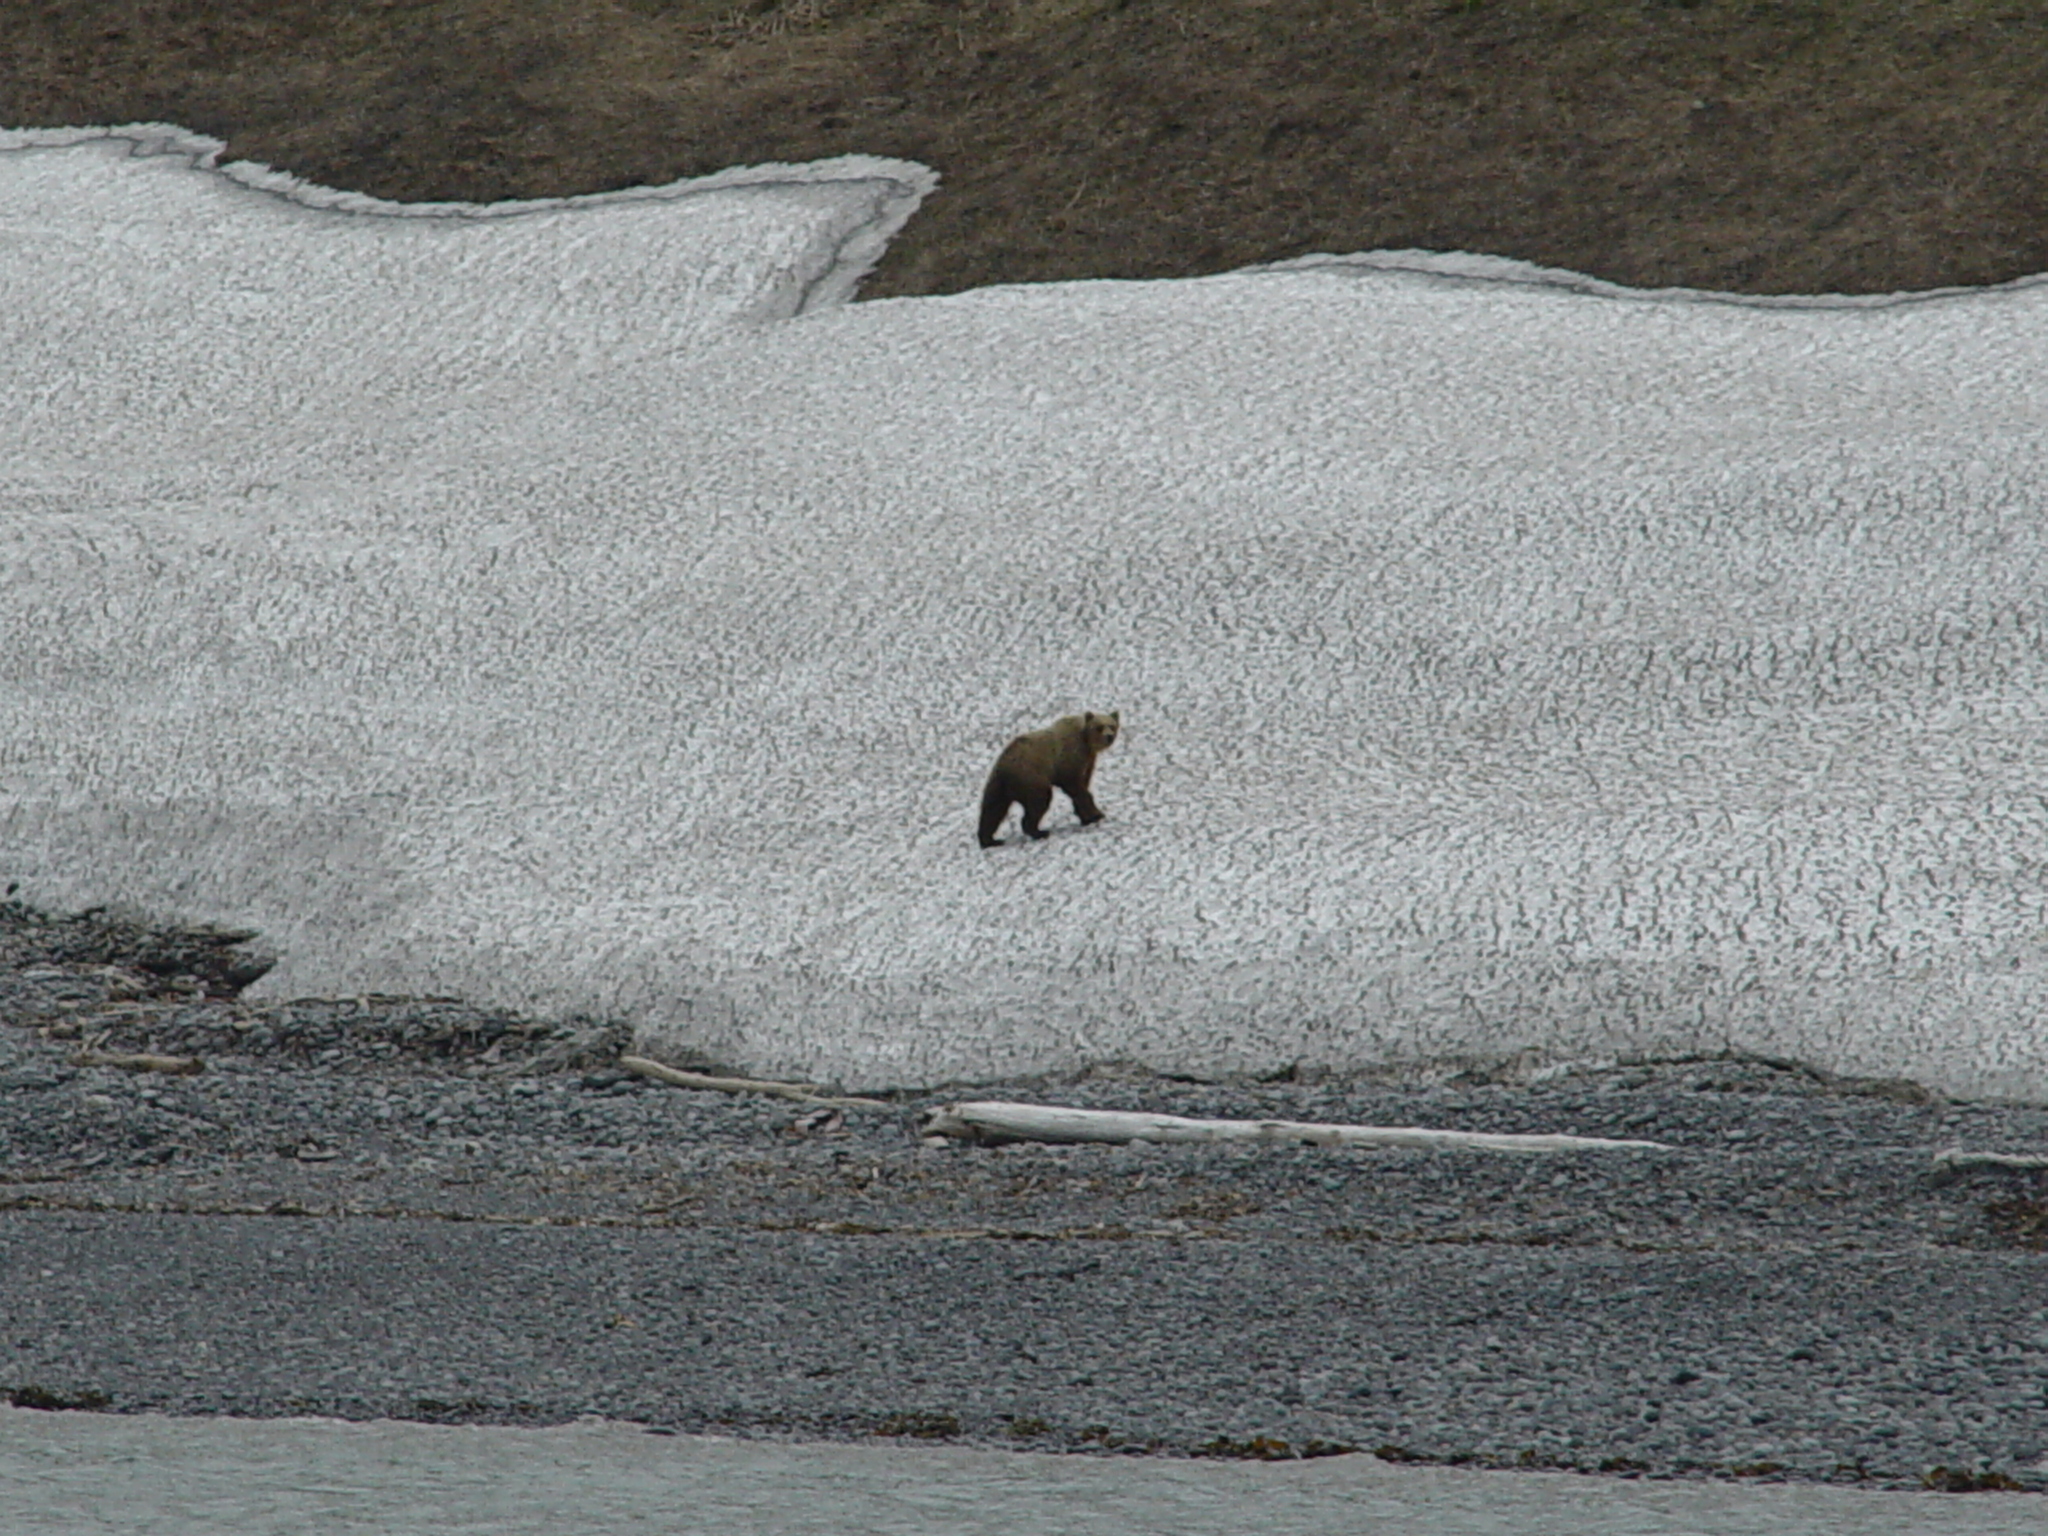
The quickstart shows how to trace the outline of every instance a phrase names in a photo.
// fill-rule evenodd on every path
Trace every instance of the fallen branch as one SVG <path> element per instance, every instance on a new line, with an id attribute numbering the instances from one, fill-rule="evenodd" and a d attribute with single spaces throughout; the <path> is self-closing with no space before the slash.
<path id="1" fill-rule="evenodd" d="M 1514 1152 L 1544 1152 L 1582 1150 L 1671 1150 L 1662 1143 L 1553 1134 L 1499 1134 L 1405 1127 L 1395 1128 L 1266 1120 L 1194 1119 L 1162 1114 L 1092 1110 L 985 1101 L 956 1103 L 925 1112 L 920 1122 L 920 1134 L 989 1143 L 1028 1141 L 1067 1143 L 1191 1143 L 1254 1142 L 1331 1147 L 1454 1149 Z"/>
<path id="2" fill-rule="evenodd" d="M 204 1062 L 200 1058 L 143 1053 L 117 1053 L 94 1050 L 80 1050 L 69 1059 L 73 1067 L 106 1067 L 138 1072 L 154 1072 L 172 1075 L 191 1075 L 204 1071 Z"/>
<path id="3" fill-rule="evenodd" d="M 620 1066 L 641 1075 L 679 1087 L 733 1093 L 762 1093 L 816 1105 L 894 1109 L 894 1105 L 875 1099 L 824 1095 L 807 1085 L 708 1075 L 677 1069 L 638 1056 L 622 1055 L 617 1059 Z"/>

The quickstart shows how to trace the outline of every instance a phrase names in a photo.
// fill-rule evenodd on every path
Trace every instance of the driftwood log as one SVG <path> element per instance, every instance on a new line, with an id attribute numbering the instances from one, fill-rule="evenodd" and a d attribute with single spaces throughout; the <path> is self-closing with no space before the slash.
<path id="1" fill-rule="evenodd" d="M 2048 1171 L 2048 1155 L 1975 1152 L 1956 1147 L 1938 1151 L 1933 1158 L 1933 1172 L 1936 1183 L 1948 1182 L 1972 1171 L 2033 1172 Z"/>
<path id="2" fill-rule="evenodd" d="M 825 1095 L 808 1085 L 702 1074 L 671 1067 L 648 1059 L 630 1055 L 621 1055 L 617 1060 L 621 1067 L 652 1079 L 685 1088 L 732 1093 L 761 1093 L 815 1105 L 893 1109 L 894 1105 L 876 1099 Z"/>
<path id="3" fill-rule="evenodd" d="M 922 1135 L 991 1143 L 1026 1141 L 1066 1143 L 1206 1143 L 1245 1142 L 1334 1147 L 1451 1149 L 1529 1153 L 1586 1150 L 1670 1151 L 1660 1142 L 1546 1134 L 1501 1134 L 1408 1127 L 1381 1127 L 1268 1120 L 1196 1119 L 1153 1113 L 1093 1110 L 992 1101 L 952 1103 L 926 1112 L 919 1123 Z"/>

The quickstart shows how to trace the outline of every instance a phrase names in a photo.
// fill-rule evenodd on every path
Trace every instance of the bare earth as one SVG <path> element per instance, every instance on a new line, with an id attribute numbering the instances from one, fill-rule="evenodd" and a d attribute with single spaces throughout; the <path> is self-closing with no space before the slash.
<path id="1" fill-rule="evenodd" d="M 936 294 L 996 282 L 1201 274 L 1310 253 L 1413 247 L 1503 254 L 1630 284 L 1760 292 L 1871 292 L 1997 282 L 2048 269 L 2048 10 L 2007 0 L 1642 0 L 828 0 L 276 0 L 257 7 L 206 0 L 0 0 L 0 126 L 51 126 L 165 120 L 226 139 L 230 154 L 385 198 L 491 200 L 655 184 L 728 166 L 861 152 L 905 156 L 937 168 L 944 186 L 893 245 L 867 294 Z"/>

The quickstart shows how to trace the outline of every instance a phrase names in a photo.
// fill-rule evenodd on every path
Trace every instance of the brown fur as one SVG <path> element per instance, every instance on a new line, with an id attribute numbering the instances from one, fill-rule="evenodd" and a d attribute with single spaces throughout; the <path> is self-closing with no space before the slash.
<path id="1" fill-rule="evenodd" d="M 1022 829 L 1029 838 L 1043 839 L 1040 821 L 1049 809 L 1054 788 L 1067 794 L 1082 825 L 1098 822 L 1104 817 L 1089 791 L 1096 758 L 1116 741 L 1120 728 L 1120 713 L 1087 713 L 1062 717 L 1046 728 L 1015 737 L 1001 753 L 986 783 L 981 806 L 978 840 L 983 848 L 998 846 L 997 833 L 1013 803 L 1023 807 Z"/>

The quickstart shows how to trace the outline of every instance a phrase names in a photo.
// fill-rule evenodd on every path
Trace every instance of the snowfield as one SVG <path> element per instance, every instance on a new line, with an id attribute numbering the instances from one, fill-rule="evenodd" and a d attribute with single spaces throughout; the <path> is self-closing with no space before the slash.
<path id="1" fill-rule="evenodd" d="M 1195 1073 L 1420 1059 L 1744 1048 L 1971 1093 L 2048 1099 L 2048 515 L 2048 285 L 1857 301 L 1635 292 L 1501 261 L 1388 252 L 1177 282 L 1055 284 L 863 305 L 844 301 L 935 179 L 905 162 L 853 158 L 552 203 L 400 208 L 213 161 L 214 142 L 160 128 L 0 133 L 0 882 L 49 907 L 108 903 L 259 928 L 282 955 L 268 993 L 458 993 L 479 1002 L 630 1018 L 650 1048 L 692 1049 L 746 1070 L 872 1086 L 974 1079 L 1118 1058 Z M 1122 710 L 1124 734 L 1095 773 L 1106 822 L 1081 831 L 1059 798 L 1043 844 L 975 847 L 980 782 L 1009 736 L 1076 709 Z"/>

